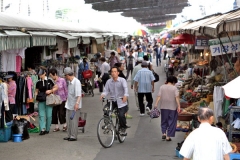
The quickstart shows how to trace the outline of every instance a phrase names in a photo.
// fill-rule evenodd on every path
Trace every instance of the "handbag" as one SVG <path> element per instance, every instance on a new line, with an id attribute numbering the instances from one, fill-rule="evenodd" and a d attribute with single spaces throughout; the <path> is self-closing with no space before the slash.
<path id="1" fill-rule="evenodd" d="M 37 101 L 41 102 L 45 102 L 46 100 L 46 93 L 44 92 L 39 92 L 36 98 Z"/>
<path id="2" fill-rule="evenodd" d="M 152 72 L 155 78 L 154 82 L 158 82 L 159 80 L 159 76 L 156 72 L 155 73 L 153 69 Z"/>
<path id="3" fill-rule="evenodd" d="M 46 99 L 46 105 L 54 107 L 52 106 L 55 106 L 59 105 L 63 102 L 62 101 L 59 95 L 51 94 L 47 96 Z"/>
<path id="4" fill-rule="evenodd" d="M 27 103 L 33 103 L 34 101 L 33 97 L 32 99 L 28 98 L 27 98 Z"/>
<path id="5" fill-rule="evenodd" d="M 154 119 L 152 118 L 158 118 L 160 116 L 160 112 L 159 109 L 155 108 L 150 112 L 150 118 Z"/>

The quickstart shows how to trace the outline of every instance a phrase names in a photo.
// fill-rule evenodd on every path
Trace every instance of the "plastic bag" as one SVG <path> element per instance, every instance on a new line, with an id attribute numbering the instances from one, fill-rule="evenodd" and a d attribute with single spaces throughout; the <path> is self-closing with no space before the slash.
<path id="1" fill-rule="evenodd" d="M 15 119 L 13 120 L 12 129 L 12 134 L 22 134 L 22 140 L 29 139 L 30 137 L 28 131 L 28 121 L 25 119 L 21 118 L 18 120 L 19 119 Z"/>

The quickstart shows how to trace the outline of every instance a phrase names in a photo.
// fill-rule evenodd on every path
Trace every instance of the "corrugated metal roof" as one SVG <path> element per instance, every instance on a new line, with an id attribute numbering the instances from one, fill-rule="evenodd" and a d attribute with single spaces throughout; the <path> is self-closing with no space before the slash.
<path id="1" fill-rule="evenodd" d="M 27 17 L 16 15 L 11 15 L 3 13 L 0 13 L 0 27 L 4 29 L 13 29 L 26 28 L 26 30 L 31 31 L 43 30 L 48 31 L 57 31 L 76 32 L 109 32 L 111 31 L 103 30 L 101 29 L 88 26 L 86 24 L 72 23 L 60 22 L 56 20 L 50 19 L 42 19 L 40 20 L 35 18 L 35 19 L 31 17 Z"/>
<path id="2" fill-rule="evenodd" d="M 78 39 L 78 37 L 76 37 L 66 34 L 58 32 L 54 32 L 53 34 L 67 39 L 69 40 L 74 39 Z"/>
<path id="3" fill-rule="evenodd" d="M 30 31 L 27 33 L 29 33 L 34 36 L 54 36 L 52 37 L 56 36 L 55 37 L 57 36 L 55 35 L 51 32 L 36 32 Z"/>
<path id="4" fill-rule="evenodd" d="M 30 38 L 30 35 L 19 31 L 11 30 L 4 30 L 4 32 L 5 32 L 7 36 L 29 36 Z"/>

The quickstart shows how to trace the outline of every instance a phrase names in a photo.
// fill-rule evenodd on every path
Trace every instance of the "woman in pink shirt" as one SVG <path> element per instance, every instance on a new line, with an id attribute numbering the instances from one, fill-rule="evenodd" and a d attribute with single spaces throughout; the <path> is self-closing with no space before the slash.
<path id="1" fill-rule="evenodd" d="M 54 68 L 53 68 L 49 70 L 49 76 L 54 80 L 58 87 L 58 90 L 54 93 L 57 95 L 59 95 L 62 101 L 62 104 L 58 106 L 53 107 L 52 118 L 52 124 L 55 124 L 55 129 L 52 131 L 55 132 L 60 131 L 58 124 L 58 119 L 61 125 L 62 123 L 63 125 L 63 131 L 65 131 L 67 130 L 66 121 L 66 114 L 65 101 L 66 103 L 68 93 L 66 80 L 65 79 L 58 76 L 57 74 L 57 70 Z"/>
<path id="2" fill-rule="evenodd" d="M 8 75 L 3 78 L 6 79 L 7 79 L 8 85 L 8 93 L 9 107 L 9 111 L 5 111 L 6 119 L 5 117 L 7 123 L 8 122 L 9 122 L 13 120 L 13 115 L 11 114 L 17 114 L 17 111 L 15 107 L 15 102 L 16 88 L 16 84 L 14 80 L 13 79 L 13 75 Z"/>

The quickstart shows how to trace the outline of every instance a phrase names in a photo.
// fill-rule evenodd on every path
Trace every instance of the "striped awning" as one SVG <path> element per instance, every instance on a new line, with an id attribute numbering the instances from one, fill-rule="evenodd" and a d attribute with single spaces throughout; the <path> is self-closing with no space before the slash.
<path id="1" fill-rule="evenodd" d="M 73 48 L 77 47 L 78 43 L 78 37 L 70 36 L 72 35 L 65 34 L 58 32 L 54 32 L 53 34 L 66 39 L 68 40 L 68 48 Z"/>
<path id="2" fill-rule="evenodd" d="M 55 46 L 56 44 L 56 35 L 52 34 L 54 33 L 48 32 L 28 32 L 31 36 L 31 46 Z"/>
<path id="3" fill-rule="evenodd" d="M 4 32 L 5 32 L 7 36 L 6 43 L 6 50 L 11 49 L 17 49 L 26 47 L 30 47 L 30 35 L 19 31 L 9 30 L 4 30 Z"/>
<path id="4" fill-rule="evenodd" d="M 6 47 L 7 35 L 3 33 L 0 33 L 0 51 L 6 50 Z"/>

